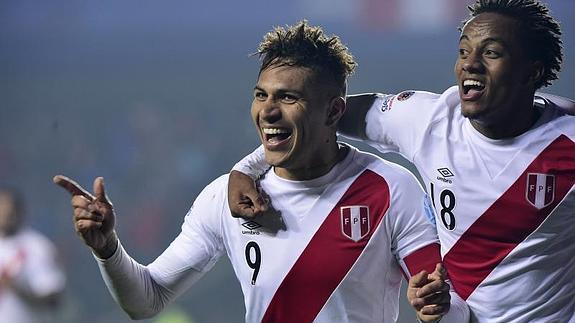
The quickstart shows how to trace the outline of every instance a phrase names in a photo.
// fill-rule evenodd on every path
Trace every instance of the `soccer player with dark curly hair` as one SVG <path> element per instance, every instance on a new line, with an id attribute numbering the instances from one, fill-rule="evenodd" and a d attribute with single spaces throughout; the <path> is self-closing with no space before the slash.
<path id="1" fill-rule="evenodd" d="M 571 116 L 574 105 L 571 100 L 535 92 L 556 79 L 562 60 L 560 27 L 543 4 L 535 0 L 477 0 L 470 8 L 470 15 L 461 28 L 458 56 L 455 65 L 456 85 L 439 94 L 417 91 L 405 91 L 396 95 L 368 94 L 347 97 L 348 108 L 338 128 L 341 134 L 364 140 L 381 151 L 398 152 L 415 164 L 423 179 L 434 208 L 443 261 L 454 289 L 469 304 L 472 322 L 575 322 L 575 139 L 575 117 Z M 265 208 L 250 178 L 233 170 L 230 182 L 230 205 L 233 212 L 250 218 Z M 260 169 L 268 168 L 257 151 L 235 168 L 257 178 Z"/>

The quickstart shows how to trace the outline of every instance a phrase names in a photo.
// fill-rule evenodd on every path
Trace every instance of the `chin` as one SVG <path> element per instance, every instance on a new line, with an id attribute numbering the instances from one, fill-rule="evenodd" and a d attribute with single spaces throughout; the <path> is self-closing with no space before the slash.
<path id="1" fill-rule="evenodd" d="M 473 119 L 477 118 L 481 116 L 483 111 L 484 110 L 482 106 L 476 103 L 468 102 L 462 102 L 461 107 L 461 112 L 464 117 L 468 118 Z"/>
<path id="2" fill-rule="evenodd" d="M 277 167 L 282 167 L 288 162 L 289 158 L 289 154 L 285 152 L 274 152 L 266 151 L 265 153 L 265 157 L 266 161 L 270 166 Z"/>

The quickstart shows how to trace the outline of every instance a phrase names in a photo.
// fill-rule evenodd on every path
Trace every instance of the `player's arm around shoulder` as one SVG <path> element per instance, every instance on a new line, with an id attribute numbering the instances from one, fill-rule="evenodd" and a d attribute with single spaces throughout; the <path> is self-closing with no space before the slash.
<path id="1" fill-rule="evenodd" d="M 427 130 L 428 126 L 433 122 L 437 111 L 442 111 L 445 104 L 440 103 L 446 101 L 447 94 L 437 94 L 429 92 L 408 90 L 395 94 L 364 94 L 348 97 L 347 110 L 338 128 L 339 133 L 347 137 L 354 139 L 366 140 L 369 145 L 383 152 L 392 151 L 397 151 L 410 159 Z"/>
<path id="2" fill-rule="evenodd" d="M 263 146 L 259 146 L 256 150 L 235 164 L 229 175 L 228 192 L 227 200 L 232 216 L 250 219 L 263 214 L 267 209 L 267 203 L 261 193 L 258 189 L 255 181 L 270 168 L 266 161 Z"/>
<path id="3" fill-rule="evenodd" d="M 536 92 L 536 97 L 541 97 L 552 102 L 554 104 L 561 110 L 567 114 L 571 115 L 575 115 L 575 103 L 572 99 L 553 94 L 540 92 Z"/>

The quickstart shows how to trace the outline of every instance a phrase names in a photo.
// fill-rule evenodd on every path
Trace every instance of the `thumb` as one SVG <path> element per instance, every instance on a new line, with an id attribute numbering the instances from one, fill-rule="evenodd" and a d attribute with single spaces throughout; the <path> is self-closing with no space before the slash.
<path id="1" fill-rule="evenodd" d="M 257 188 L 246 192 L 246 196 L 252 201 L 254 208 L 254 213 L 263 212 L 267 211 L 268 207 L 268 203 L 267 200 L 262 193 Z"/>
<path id="2" fill-rule="evenodd" d="M 434 272 L 430 274 L 428 278 L 431 280 L 443 280 L 447 279 L 447 273 L 442 263 L 437 263 L 435 268 Z"/>
<path id="3" fill-rule="evenodd" d="M 94 181 L 93 186 L 93 190 L 95 197 L 96 201 L 98 201 L 111 206 L 112 205 L 107 196 L 105 190 L 104 180 L 103 177 L 97 177 Z"/>

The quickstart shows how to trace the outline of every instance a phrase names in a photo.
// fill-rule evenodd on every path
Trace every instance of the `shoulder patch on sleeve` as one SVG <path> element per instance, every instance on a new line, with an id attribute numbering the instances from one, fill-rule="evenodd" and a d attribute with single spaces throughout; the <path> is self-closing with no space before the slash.
<path id="1" fill-rule="evenodd" d="M 435 228 L 436 226 L 435 213 L 433 208 L 428 194 L 425 194 L 423 200 L 423 209 L 427 219 Z"/>
<path id="2" fill-rule="evenodd" d="M 386 95 L 382 97 L 380 110 L 381 112 L 385 112 L 391 110 L 392 104 L 395 97 L 395 95 Z"/>
<path id="3" fill-rule="evenodd" d="M 397 96 L 397 100 L 400 101 L 404 101 L 410 98 L 416 92 L 414 91 L 406 91 L 399 93 Z"/>

